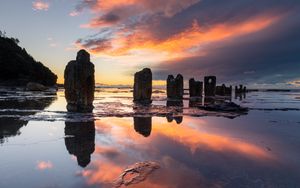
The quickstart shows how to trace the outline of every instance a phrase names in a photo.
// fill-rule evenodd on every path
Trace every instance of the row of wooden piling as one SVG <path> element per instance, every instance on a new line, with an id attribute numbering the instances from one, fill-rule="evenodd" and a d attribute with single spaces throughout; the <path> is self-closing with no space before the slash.
<path id="1" fill-rule="evenodd" d="M 217 87 L 216 82 L 217 81 L 216 76 L 204 76 L 204 82 L 198 81 L 193 78 L 189 79 L 189 93 L 190 97 L 203 97 L 203 92 L 205 97 L 213 97 L 217 95 L 220 96 L 232 96 L 232 86 L 227 87 L 225 84 Z M 137 72 L 134 76 L 134 89 L 133 96 L 135 102 L 146 103 L 151 103 L 152 89 L 152 73 L 150 68 L 146 68 L 141 71 Z M 169 100 L 179 100 L 183 99 L 184 91 L 184 80 L 182 75 L 178 74 L 175 78 L 172 74 L 168 76 L 166 81 L 167 85 L 166 88 L 167 92 L 167 96 Z M 240 85 L 239 89 L 236 85 L 235 92 L 238 94 L 246 92 L 246 87 Z M 202 91 L 204 87 L 204 92 Z"/>

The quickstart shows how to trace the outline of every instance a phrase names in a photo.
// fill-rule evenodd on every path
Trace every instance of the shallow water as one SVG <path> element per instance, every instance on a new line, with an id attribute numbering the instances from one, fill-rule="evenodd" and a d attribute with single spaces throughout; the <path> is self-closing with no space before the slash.
<path id="1" fill-rule="evenodd" d="M 149 174 L 143 181 L 131 185 L 128 187 L 300 187 L 300 92 L 254 92 L 237 98 L 233 97 L 234 102 L 250 108 L 249 112 L 241 114 L 237 113 L 209 112 L 191 107 L 189 100 L 184 100 L 183 107 L 166 107 L 166 98 L 163 90 L 155 91 L 153 105 L 147 109 L 132 105 L 131 90 L 113 88 L 96 90 L 95 109 L 93 115 L 85 114 L 67 113 L 63 90 L 59 90 L 57 94 L 49 93 L 38 94 L 19 90 L 0 89 L 0 187 L 114 187 L 114 183 L 127 167 L 142 162 L 151 161 L 157 163 L 160 167 Z"/>

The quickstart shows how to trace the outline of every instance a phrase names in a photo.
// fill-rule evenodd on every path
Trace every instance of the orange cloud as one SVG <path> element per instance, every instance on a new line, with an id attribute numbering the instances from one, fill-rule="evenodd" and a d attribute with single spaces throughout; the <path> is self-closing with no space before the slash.
<path id="1" fill-rule="evenodd" d="M 36 168 L 39 170 L 44 170 L 53 168 L 53 164 L 49 161 L 38 161 L 37 164 Z"/>
<path id="2" fill-rule="evenodd" d="M 115 181 L 127 166 L 131 165 L 132 161 L 135 160 L 131 155 L 127 155 L 128 153 L 123 151 L 124 148 L 130 148 L 138 157 L 140 153 L 151 153 L 158 156 L 159 162 L 161 166 L 159 183 L 150 177 L 136 186 L 164 187 L 164 182 L 161 181 L 173 182 L 173 178 L 177 176 L 182 177 L 188 174 L 189 178 L 192 170 L 169 156 L 165 155 L 160 156 L 160 152 L 157 147 L 153 146 L 152 143 L 156 143 L 162 137 L 166 137 L 175 143 L 188 147 L 192 153 L 197 149 L 210 150 L 217 153 L 227 152 L 232 155 L 237 154 L 251 160 L 275 160 L 274 156 L 263 148 L 254 144 L 231 137 L 221 133 L 211 133 L 207 128 L 207 122 L 203 119 L 185 118 L 185 125 L 178 125 L 174 123 L 161 122 L 161 118 L 157 119 L 153 119 L 152 132 L 151 136 L 147 138 L 140 135 L 133 130 L 133 122 L 128 118 L 105 118 L 100 121 L 96 121 L 96 129 L 105 135 L 109 135 L 111 141 L 111 145 L 101 145 L 101 143 L 97 143 L 95 152 L 97 153 L 89 168 L 81 171 L 79 174 L 86 178 L 87 183 L 90 185 L 100 184 L 104 187 L 111 187 Z M 196 183 L 199 179 L 199 175 L 193 179 Z M 175 165 L 177 168 L 176 173 L 172 173 Z M 115 154 L 119 154 L 113 158 L 109 154 Z M 205 181 L 205 177 L 201 177 L 201 181 Z M 197 125 L 196 128 L 188 125 Z M 137 160 L 143 160 L 139 156 Z"/>
<path id="3" fill-rule="evenodd" d="M 144 13 L 156 13 L 160 12 L 164 13 L 165 16 L 172 16 L 177 13 L 200 1 L 201 0 L 180 0 L 182 1 L 174 0 L 158 0 L 154 1 L 144 0 L 97 0 L 96 3 L 91 2 L 92 6 L 91 7 L 94 12 L 99 13 L 99 12 L 104 13 L 104 14 L 115 10 L 126 9 L 127 7 L 131 7 L 131 13 L 134 14 L 143 12 Z"/>
<path id="4" fill-rule="evenodd" d="M 170 123 L 157 122 L 153 121 L 152 130 L 151 138 L 156 140 L 156 136 L 162 135 L 167 137 L 189 148 L 193 152 L 197 149 L 205 147 L 206 148 L 216 152 L 235 152 L 244 156 L 251 159 L 260 159 L 264 160 L 269 159 L 274 159 L 274 157 L 263 148 L 257 146 L 253 144 L 242 141 L 240 141 L 224 135 L 206 132 L 192 128 L 188 126 L 177 125 L 175 122 Z M 133 126 L 131 121 L 116 118 L 114 119 L 110 119 L 107 121 L 104 119 L 96 123 L 96 127 L 99 127 L 103 133 L 103 131 L 109 132 L 116 141 L 122 145 L 127 144 L 122 140 L 127 139 L 133 140 L 133 143 L 138 143 L 143 146 L 149 144 L 152 140 L 145 139 L 136 133 L 132 131 Z M 192 124 L 204 125 L 207 123 L 204 121 L 189 119 L 185 119 L 185 125 Z M 114 127 L 113 129 L 109 128 L 110 126 Z M 103 151 L 103 148 L 100 150 Z"/>
<path id="5" fill-rule="evenodd" d="M 90 185 L 99 183 L 106 184 L 112 184 L 113 181 L 117 179 L 117 178 L 122 172 L 124 167 L 119 166 L 111 162 L 108 161 L 104 162 L 96 161 L 92 163 L 94 170 L 92 169 L 82 170 L 82 172 L 80 173 L 82 176 L 87 178 L 87 181 Z"/>
<path id="6" fill-rule="evenodd" d="M 38 10 L 41 11 L 42 10 L 47 11 L 49 9 L 50 5 L 48 2 L 45 2 L 41 0 L 38 0 L 32 3 L 33 7 L 34 10 Z"/>
<path id="7" fill-rule="evenodd" d="M 70 16 L 74 17 L 79 15 L 79 12 L 77 11 L 73 11 L 69 13 L 69 17 Z"/>
<path id="8" fill-rule="evenodd" d="M 178 13 L 195 4 L 201 0 L 180 0 L 182 1 L 174 0 L 158 0 L 154 1 L 144 0 L 98 0 L 96 1 L 84 1 L 77 6 L 77 10 L 71 12 L 70 16 L 78 15 L 84 8 L 89 8 L 96 15 L 89 23 L 79 26 L 82 28 L 100 28 L 112 26 L 118 22 L 122 20 L 122 24 L 121 22 L 120 25 L 127 24 L 124 22 L 128 21 L 131 22 L 132 18 L 137 17 L 150 17 L 156 14 L 158 14 L 164 17 L 171 17 Z"/>
<path id="9" fill-rule="evenodd" d="M 123 29 L 116 33 L 113 38 L 108 41 L 104 41 L 96 42 L 91 39 L 91 40 L 87 42 L 81 41 L 76 43 L 78 48 L 87 48 L 94 54 L 104 56 L 118 56 L 129 55 L 138 56 L 139 53 L 144 52 L 148 52 L 154 54 L 163 54 L 170 59 L 175 58 L 180 58 L 192 56 L 196 53 L 199 57 L 199 49 L 204 46 L 211 43 L 232 39 L 239 36 L 259 31 L 269 26 L 278 20 L 280 16 L 262 16 L 249 20 L 247 20 L 241 23 L 232 24 L 232 23 L 217 24 L 207 28 L 202 28 L 195 20 L 191 27 L 179 33 L 162 40 L 156 39 L 149 30 L 140 28 L 133 31 L 129 29 Z M 201 50 L 200 55 L 206 55 L 205 50 Z"/>

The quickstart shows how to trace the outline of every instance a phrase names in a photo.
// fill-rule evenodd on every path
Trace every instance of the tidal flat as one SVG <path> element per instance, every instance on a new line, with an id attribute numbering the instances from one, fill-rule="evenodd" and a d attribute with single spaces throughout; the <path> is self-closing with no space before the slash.
<path id="1" fill-rule="evenodd" d="M 95 92 L 94 109 L 93 113 L 67 113 L 64 90 L 41 92 L 31 92 L 16 88 L 0 88 L 0 187 L 88 187 L 181 187 L 300 187 L 300 91 L 261 92 L 263 91 L 250 92 L 241 96 L 232 96 L 232 101 L 250 110 L 246 112 L 239 112 L 209 111 L 199 108 L 185 96 L 182 105 L 170 105 L 166 99 L 165 89 L 154 89 L 152 106 L 144 107 L 132 104 L 132 88 L 97 88 Z M 205 104 L 205 99 L 199 102 Z"/>

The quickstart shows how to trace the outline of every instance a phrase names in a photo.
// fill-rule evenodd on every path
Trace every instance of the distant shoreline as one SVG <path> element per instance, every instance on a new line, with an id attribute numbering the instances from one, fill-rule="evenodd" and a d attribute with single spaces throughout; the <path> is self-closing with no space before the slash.
<path id="1" fill-rule="evenodd" d="M 296 89 L 297 88 L 293 89 L 247 89 L 247 92 L 300 92 L 300 89 Z M 95 88 L 98 89 L 104 88 L 105 89 L 110 89 L 108 88 L 115 89 L 133 89 L 133 87 L 128 85 L 96 85 Z M 10 88 L 26 88 L 26 86 L 14 86 L 0 85 L 0 88 L 4 89 L 5 88 L 9 89 Z M 64 89 L 64 85 L 62 84 L 58 84 L 55 86 L 50 87 L 48 88 L 53 88 Z M 165 89 L 166 86 L 153 86 L 153 89 Z M 188 90 L 186 87 L 184 90 Z"/>

